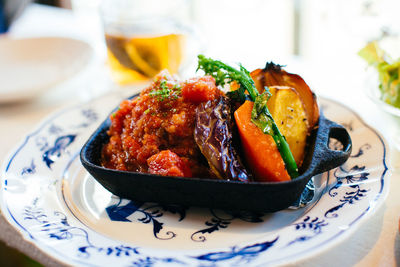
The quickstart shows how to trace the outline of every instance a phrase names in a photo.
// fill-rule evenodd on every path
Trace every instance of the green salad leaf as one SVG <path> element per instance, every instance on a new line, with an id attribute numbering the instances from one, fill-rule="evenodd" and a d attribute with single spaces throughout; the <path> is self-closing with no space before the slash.
<path id="1" fill-rule="evenodd" d="M 377 70 L 379 77 L 379 88 L 381 92 L 381 99 L 385 102 L 400 109 L 400 59 L 394 60 L 389 57 L 378 45 L 378 41 L 374 41 L 369 43 L 362 49 L 357 54 L 366 61 L 369 65 L 373 66 Z"/>

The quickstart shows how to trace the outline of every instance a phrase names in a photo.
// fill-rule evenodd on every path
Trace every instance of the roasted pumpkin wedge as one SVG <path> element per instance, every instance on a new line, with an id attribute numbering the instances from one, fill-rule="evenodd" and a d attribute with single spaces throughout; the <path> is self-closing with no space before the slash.
<path id="1" fill-rule="evenodd" d="M 302 78 L 298 75 L 289 73 L 282 69 L 280 65 L 275 64 L 271 62 L 268 62 L 264 69 L 257 69 L 251 72 L 251 76 L 255 82 L 256 87 L 260 93 L 264 91 L 265 86 L 269 87 L 274 86 L 287 86 L 293 88 L 298 94 L 305 108 L 306 115 L 308 123 L 308 133 L 314 128 L 318 121 L 319 117 L 319 111 L 317 103 L 315 94 L 311 90 Z"/>
<path id="2" fill-rule="evenodd" d="M 267 86 L 271 94 L 268 104 L 268 108 L 278 127 L 281 132 L 285 137 L 290 148 L 297 165 L 301 167 L 304 157 L 307 138 L 313 129 L 317 124 L 319 119 L 319 109 L 317 104 L 316 97 L 309 87 L 299 75 L 288 73 L 279 65 L 269 62 L 264 69 L 257 69 L 250 73 L 255 83 L 257 89 L 261 94 Z"/>
<path id="3" fill-rule="evenodd" d="M 271 96 L 267 104 L 268 108 L 280 131 L 285 137 L 295 160 L 297 165 L 301 166 L 304 158 L 309 125 L 305 108 L 303 103 L 297 91 L 293 88 L 285 86 L 271 86 L 270 89 Z"/>

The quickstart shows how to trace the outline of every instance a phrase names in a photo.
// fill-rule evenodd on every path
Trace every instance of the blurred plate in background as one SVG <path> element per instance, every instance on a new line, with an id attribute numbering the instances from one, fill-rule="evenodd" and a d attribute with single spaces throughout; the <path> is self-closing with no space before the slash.
<path id="1" fill-rule="evenodd" d="M 381 109 L 386 112 L 390 114 L 395 116 L 400 117 L 400 108 L 398 108 L 394 106 L 389 104 L 382 100 L 382 94 L 379 88 L 379 84 L 378 75 L 376 70 L 370 67 L 367 71 L 367 78 L 364 85 L 364 91 L 368 98 Z"/>
<path id="2" fill-rule="evenodd" d="M 0 103 L 23 101 L 33 98 L 46 90 L 70 77 L 86 66 L 92 56 L 92 48 L 85 42 L 73 39 L 56 37 L 49 37 L 18 39 L 13 39 L 3 36 L 0 40 Z"/>

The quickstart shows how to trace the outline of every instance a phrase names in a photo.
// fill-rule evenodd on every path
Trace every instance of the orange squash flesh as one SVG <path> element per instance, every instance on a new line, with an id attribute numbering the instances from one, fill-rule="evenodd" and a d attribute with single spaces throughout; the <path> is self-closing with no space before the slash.
<path id="1" fill-rule="evenodd" d="M 294 88 L 296 90 L 304 104 L 306 112 L 309 125 L 309 132 L 317 124 L 319 117 L 319 109 L 317 104 L 316 97 L 309 87 L 302 78 L 298 75 L 286 72 L 285 70 L 281 69 L 281 67 L 272 63 L 268 63 L 264 69 L 257 69 L 251 72 L 251 76 L 255 82 L 256 87 L 261 94 L 264 90 L 264 86 L 270 87 L 271 86 L 286 86 Z"/>
<path id="2" fill-rule="evenodd" d="M 256 181 L 263 182 L 272 182 L 287 181 L 291 179 L 285 168 L 285 165 L 283 160 L 272 136 L 263 133 L 256 125 L 251 122 L 251 114 L 254 103 L 250 101 L 246 101 L 235 111 L 234 115 L 241 140 L 243 150 L 249 167 L 254 176 Z"/>

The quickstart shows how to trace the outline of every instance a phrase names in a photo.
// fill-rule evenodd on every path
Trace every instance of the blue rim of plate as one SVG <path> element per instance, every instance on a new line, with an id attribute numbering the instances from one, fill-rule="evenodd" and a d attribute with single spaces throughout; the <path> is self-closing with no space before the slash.
<path id="1" fill-rule="evenodd" d="M 306 250 L 290 255 L 290 259 L 278 259 L 271 261 L 265 259 L 262 263 L 274 264 L 292 262 L 299 259 L 305 258 L 311 254 L 320 252 L 328 247 L 328 245 L 334 245 L 332 241 L 341 237 L 347 236 L 355 230 L 354 225 L 359 222 L 361 218 L 366 218 L 366 215 L 371 214 L 371 210 L 378 207 L 376 205 L 379 200 L 383 201 L 387 193 L 385 185 L 385 180 L 388 169 L 386 162 L 387 154 L 386 143 L 377 131 L 365 123 L 357 113 L 337 101 L 327 100 L 342 107 L 347 111 L 352 113 L 361 123 L 378 137 L 383 149 L 383 155 L 382 160 L 383 170 L 380 179 L 380 189 L 368 206 L 361 214 L 348 224 L 349 228 L 340 230 L 339 232 L 327 239 Z M 210 263 L 217 264 L 220 260 L 223 264 L 227 262 L 224 258 L 232 259 L 246 255 L 246 249 L 259 249 L 259 251 L 248 252 L 255 258 L 275 243 L 276 239 L 267 241 L 260 247 L 260 243 L 243 247 L 239 249 L 235 247 L 230 251 L 226 248 L 216 252 L 208 252 L 197 257 L 202 259 L 196 263 Z M 81 108 L 84 105 L 78 105 L 58 112 L 41 123 L 37 129 L 27 136 L 19 147 L 11 155 L 3 168 L 2 179 L 2 191 L 7 191 L 8 183 L 6 176 L 14 160 L 31 138 L 38 134 L 44 128 L 61 115 L 72 110 Z M 43 247 L 51 250 L 55 254 L 61 256 L 61 258 L 66 259 L 66 255 L 62 253 L 42 240 L 35 237 L 35 235 L 25 228 L 22 222 L 17 219 L 8 204 L 7 200 L 3 200 L 1 204 L 3 210 L 6 209 L 8 213 L 4 214 L 13 224 L 16 228 L 24 233 L 28 240 L 35 241 L 38 245 L 46 253 Z M 155 259 L 151 262 L 156 263 L 157 260 L 173 263 L 173 258 Z M 72 263 L 88 265 L 88 261 L 81 261 L 73 258 Z M 222 252 L 223 256 L 219 260 L 218 257 L 212 258 L 211 256 L 221 255 Z M 328 179 L 332 178 L 330 172 L 328 172 Z M 147 263 L 153 259 L 147 258 Z M 247 264 L 252 263 L 249 260 Z M 313 207 L 317 206 L 316 202 Z M 144 264 L 143 260 L 141 263 Z"/>

